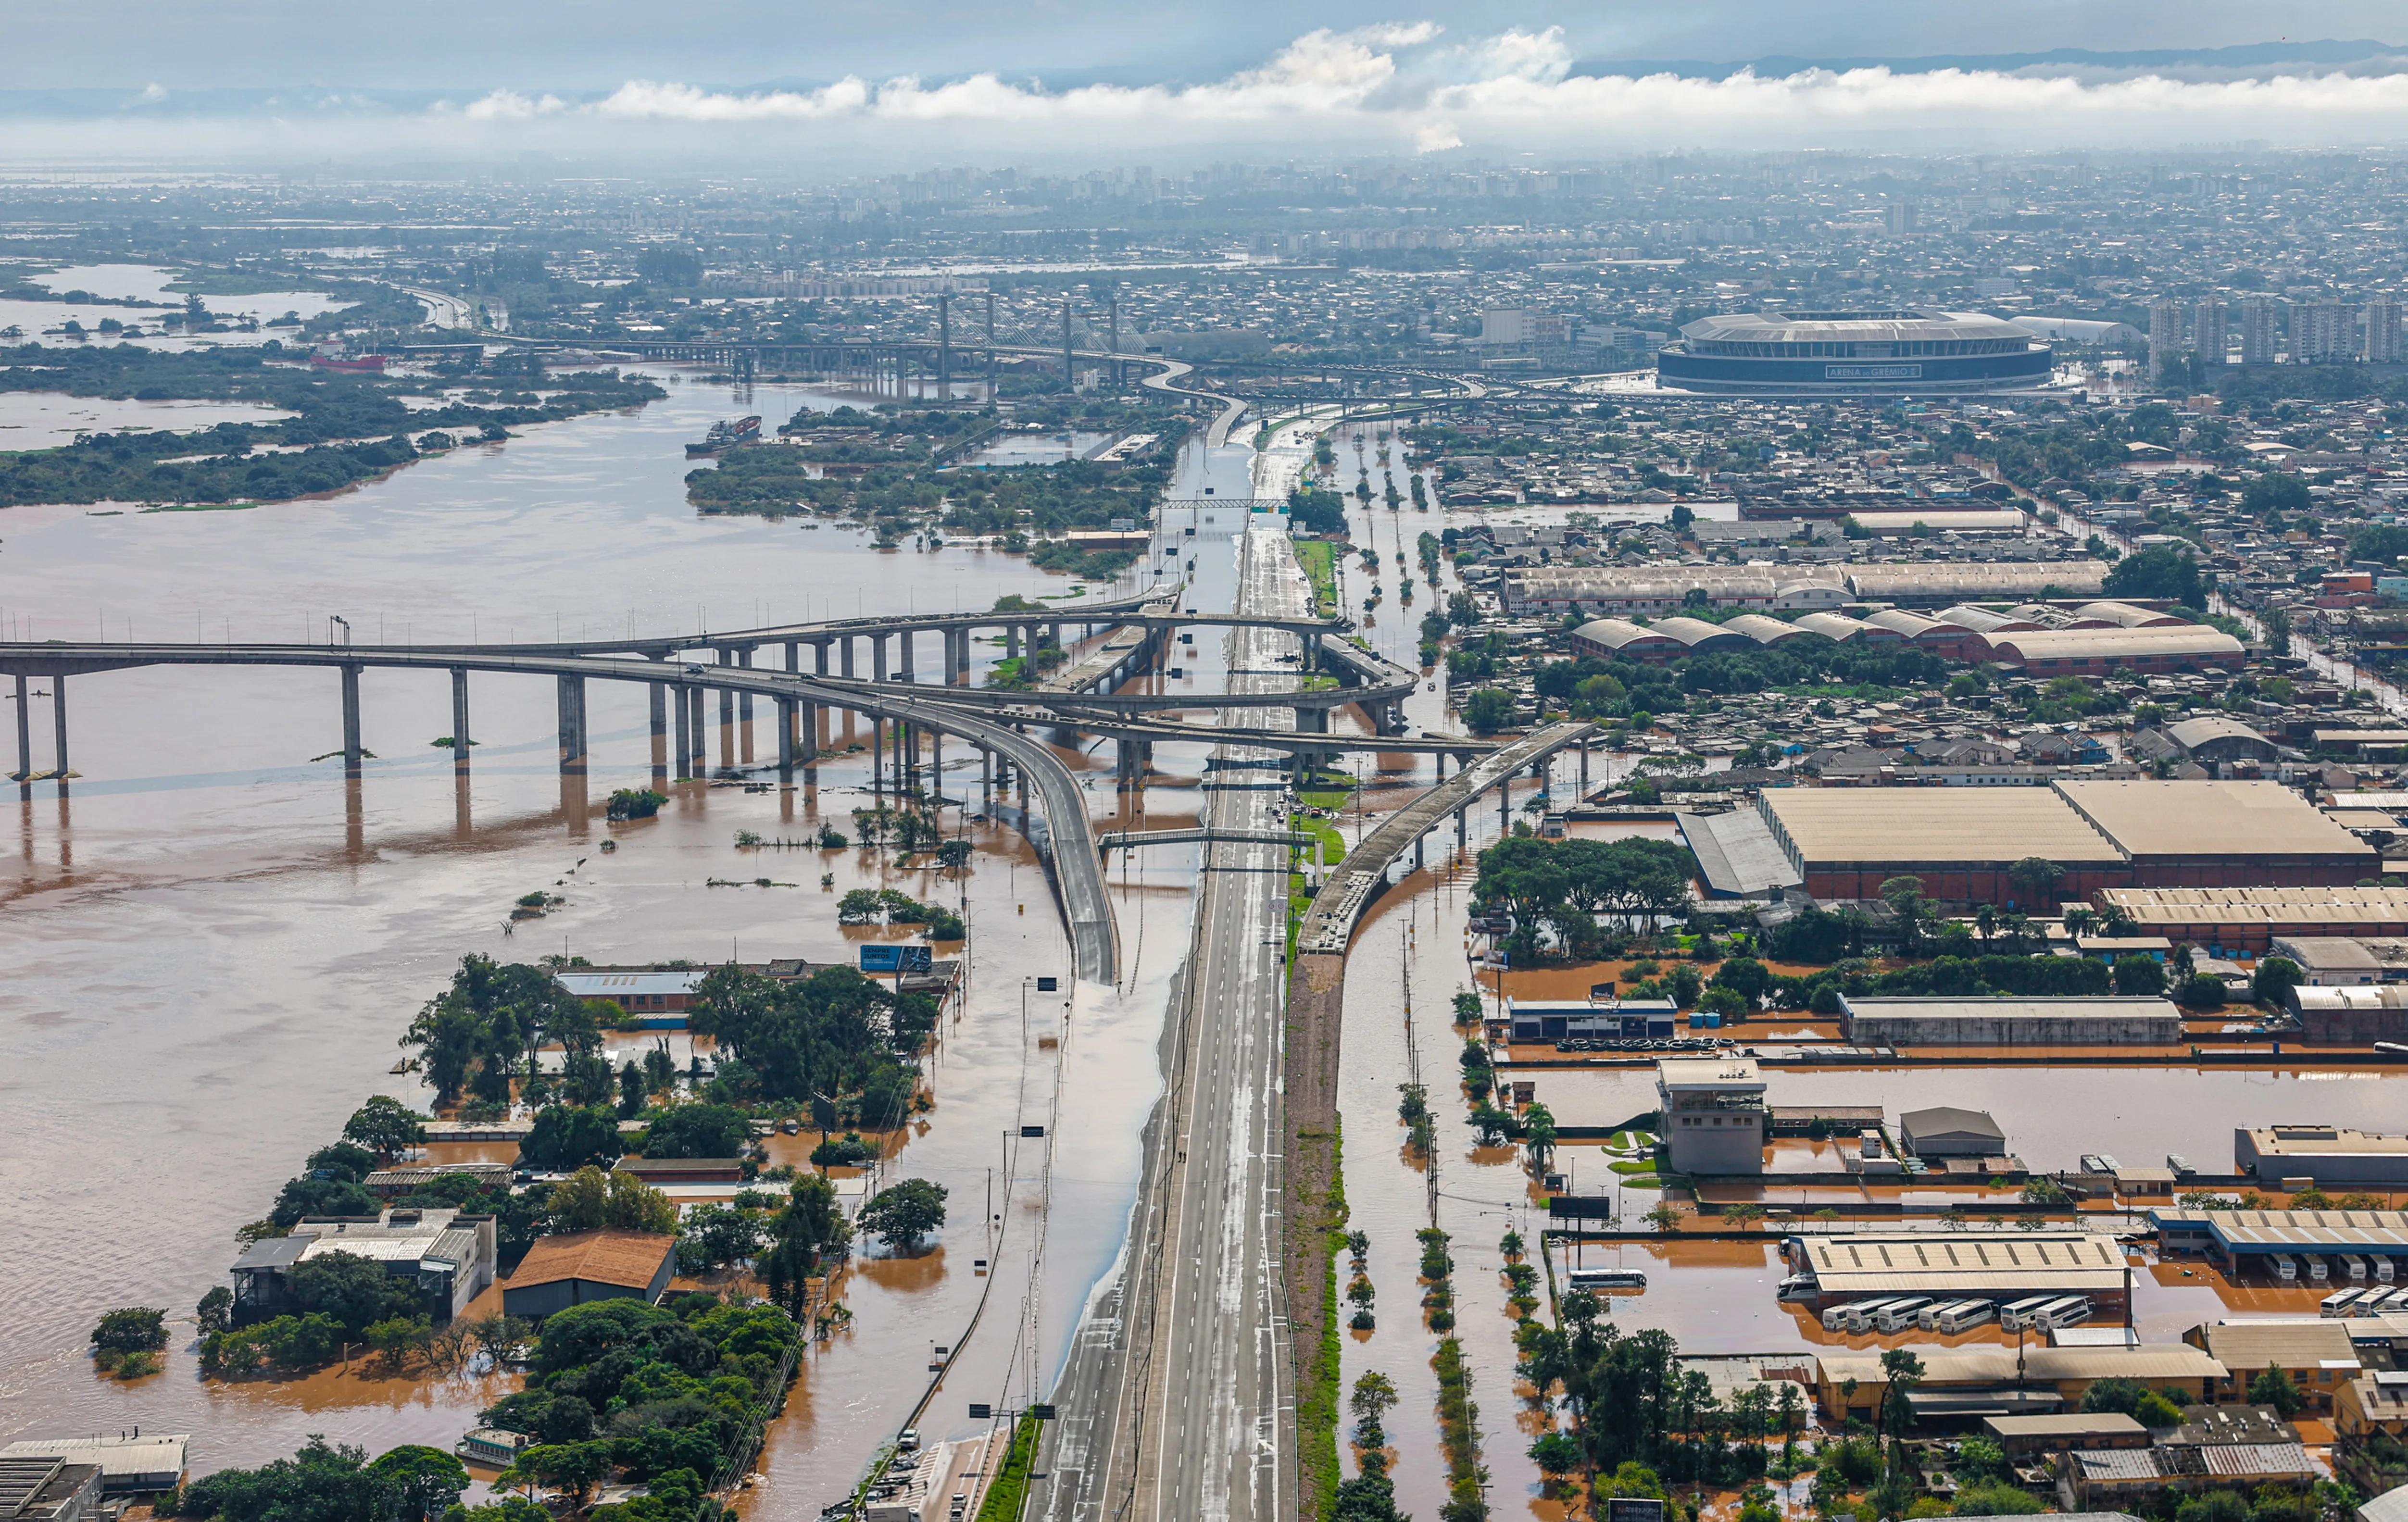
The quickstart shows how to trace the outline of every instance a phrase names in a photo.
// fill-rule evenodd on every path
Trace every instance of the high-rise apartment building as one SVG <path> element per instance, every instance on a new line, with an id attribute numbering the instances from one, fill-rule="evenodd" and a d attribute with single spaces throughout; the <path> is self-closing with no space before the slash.
<path id="1" fill-rule="evenodd" d="M 2294 364 L 2323 364 L 2345 362 L 2357 356 L 2355 316 L 2344 304 L 2333 301 L 2295 304 L 2291 313 L 2290 354 Z"/>
<path id="2" fill-rule="evenodd" d="M 2227 361 L 2227 307 L 2222 300 L 2211 297 L 2199 302 L 2195 306 L 2193 346 L 2202 365 L 2222 366 Z"/>
<path id="3" fill-rule="evenodd" d="M 2240 317 L 2241 339 L 2241 361 L 2243 365 L 2263 365 L 2276 363 L 2278 349 L 2277 303 L 2271 298 L 2253 297 L 2243 300 Z"/>
<path id="4" fill-rule="evenodd" d="M 2401 313 L 2398 303 L 2390 298 L 2379 296 L 2369 301 L 2364 307 L 2363 358 L 2370 363 L 2400 363 L 2402 353 Z"/>
<path id="5" fill-rule="evenodd" d="M 2180 304 L 2171 299 L 2159 298 L 2150 305 L 2148 335 L 2151 379 L 2162 379 L 2168 364 L 2178 356 L 2183 347 L 2184 332 L 2184 312 Z"/>

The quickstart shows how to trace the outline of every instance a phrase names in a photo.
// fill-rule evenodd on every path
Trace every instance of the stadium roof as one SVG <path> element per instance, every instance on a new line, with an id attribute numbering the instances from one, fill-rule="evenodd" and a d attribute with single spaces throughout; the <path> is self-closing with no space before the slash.
<path id="1" fill-rule="evenodd" d="M 1933 309 L 1897 309 L 1856 312 L 1740 313 L 1711 315 L 1682 326 L 1684 339 L 1722 342 L 1870 343 L 1976 339 L 2030 339 L 2028 331 L 1987 314 Z"/>

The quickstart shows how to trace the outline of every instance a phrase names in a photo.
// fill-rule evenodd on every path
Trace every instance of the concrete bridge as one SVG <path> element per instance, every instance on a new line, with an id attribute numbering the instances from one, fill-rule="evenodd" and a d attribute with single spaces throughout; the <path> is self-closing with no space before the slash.
<path id="1" fill-rule="evenodd" d="M 582 798 L 588 765 L 586 683 L 596 679 L 636 682 L 650 690 L 652 776 L 656 786 L 702 773 L 703 693 L 719 691 L 724 722 L 735 696 L 767 699 L 776 705 L 779 785 L 791 790 L 798 765 L 813 779 L 816 757 L 798 757 L 799 736 L 817 735 L 820 708 L 848 709 L 872 718 L 871 775 L 875 789 L 886 786 L 885 731 L 893 727 L 893 782 L 899 797 L 916 790 L 921 739 L 933 742 L 936 772 L 941 776 L 943 735 L 956 735 L 981 751 L 984 789 L 1009 787 L 1013 767 L 1038 796 L 1045 832 L 1032 834 L 1055 888 L 1081 977 L 1111 982 L 1116 971 L 1116 936 L 1082 788 L 1057 755 L 1007 723 L 945 702 L 925 688 L 818 685 L 794 674 L 730 664 L 673 664 L 629 657 L 363 646 L 61 643 L 0 644 L 0 675 L 16 677 L 18 780 L 23 787 L 46 774 L 64 790 L 71 775 L 66 678 L 151 665 L 329 667 L 339 675 L 346 776 L 362 775 L 359 676 L 368 668 L 446 672 L 452 682 L 454 774 L 465 780 L 471 768 L 469 680 L 471 672 L 552 676 L 556 685 L 560 769 L 566 797 Z M 37 775 L 32 762 L 29 679 L 48 679 L 52 690 L 56 768 Z"/>
<path id="2" fill-rule="evenodd" d="M 1099 854 L 1162 845 L 1206 843 L 1264 844 L 1311 848 L 1319 843 L 1319 837 L 1309 833 L 1198 828 L 1105 832 L 1097 837 Z"/>
<path id="3" fill-rule="evenodd" d="M 1414 849 L 1416 868 L 1422 864 L 1423 840 L 1451 814 L 1455 818 L 1458 849 L 1466 843 L 1466 809 L 1492 787 L 1498 790 L 1501 823 L 1510 822 L 1510 781 L 1517 773 L 1543 765 L 1547 758 L 1569 746 L 1581 745 L 1584 783 L 1587 739 L 1597 727 L 1581 721 L 1551 725 L 1496 749 L 1379 823 L 1328 875 L 1297 932 L 1297 953 L 1343 956 L 1355 925 L 1387 883 L 1387 874 L 1408 847 Z"/>

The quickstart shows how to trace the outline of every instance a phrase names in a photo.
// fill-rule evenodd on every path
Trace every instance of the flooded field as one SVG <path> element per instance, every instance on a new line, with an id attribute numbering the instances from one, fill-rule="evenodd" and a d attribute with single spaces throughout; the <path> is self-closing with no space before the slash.
<path id="1" fill-rule="evenodd" d="M 923 1259 L 863 1260 L 849 1277 L 853 1328 L 812 1350 L 788 1414 L 772 1429 L 761 1487 L 782 1510 L 822 1505 L 852 1484 L 876 1436 L 899 1427 L 925 1389 L 924 1344 L 959 1339 L 989 1287 L 988 1311 L 922 1428 L 934 1438 L 973 1433 L 966 1407 L 1050 1376 L 1090 1287 L 1116 1254 L 1136 1174 L 1136 1133 L 1160 1086 L 1155 1046 L 1167 983 L 1186 946 L 1193 855 L 1160 849 L 1112 872 L 1123 951 L 1119 988 L 1077 987 L 1070 1008 L 1022 1004 L 1036 975 L 1067 974 L 1068 950 L 1042 872 L 1018 833 L 944 817 L 980 847 L 958 884 L 867 851 L 739 851 L 735 832 L 793 836 L 867 804 L 866 752 L 824 764 L 810 795 L 682 785 L 656 820 L 614 826 L 564 811 L 548 683 L 476 677 L 474 781 L 462 798 L 451 779 L 449 688 L 441 675 L 369 674 L 364 683 L 367 776 L 345 788 L 334 677 L 310 671 L 164 668 L 71 678 L 72 789 L 29 788 L 0 839 L 0 937 L 14 974 L 0 996 L 13 1059 L 0 1073 L 20 1138 L 0 1159 L 0 1221 L 32 1292 L 0 1308 L 0 1437 L 132 1428 L 192 1432 L 195 1472 L 286 1455 L 310 1431 L 379 1447 L 411 1440 L 447 1447 L 495 1392 L 480 1380 L 322 1374 L 286 1384 L 203 1385 L 182 1324 L 162 1374 L 123 1385 L 93 1373 L 83 1339 L 102 1309 L 152 1303 L 182 1318 L 236 1255 L 233 1235 L 370 1092 L 424 1098 L 394 1066 L 400 1033 L 462 955 L 852 959 L 833 899 L 861 885 L 958 903 L 970 928 L 966 995 L 929 1066 L 936 1106 L 893 1146 L 885 1174 L 945 1183 L 953 1207 L 939 1249 Z M 361 641 L 535 637 L 632 625 L 639 632 L 990 604 L 1003 592 L 1064 597 L 1073 585 L 1003 554 L 882 552 L 841 526 L 695 516 L 683 499 L 683 443 L 717 417 L 845 400 L 769 385 L 740 394 L 687 382 L 641 413 L 580 419 L 423 462 L 358 492 L 248 511 L 93 518 L 71 507 L 10 510 L 0 605 L 36 630 L 189 638 L 324 639 L 327 614 L 343 614 Z M 647 779 L 643 692 L 594 685 L 592 798 Z M 1151 809 L 1192 818 L 1202 755 L 1163 745 Z M 945 793 L 977 805 L 975 754 L 948 746 Z M 513 930 L 511 901 L 543 888 L 567 903 Z M 1109 756 L 1070 758 L 1096 781 L 1094 813 L 1113 811 Z M 1200 640 L 1191 680 L 1217 684 L 1218 644 Z M 1032 1319 L 1017 1315 L 1033 1264 L 1046 1286 Z M 1001 1138 L 1042 1118 L 1054 1149 Z M 40 682 L 35 745 L 48 754 L 50 701 Z M 458 1160 L 514 1156 L 508 1144 L 461 1147 Z M 981 1221 L 992 1170 L 997 1223 Z M 765 711 L 752 751 L 771 751 Z"/>

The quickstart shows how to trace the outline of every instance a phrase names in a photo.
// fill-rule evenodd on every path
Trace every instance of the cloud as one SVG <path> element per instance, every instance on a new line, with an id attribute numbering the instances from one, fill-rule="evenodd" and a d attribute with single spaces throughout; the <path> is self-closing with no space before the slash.
<path id="1" fill-rule="evenodd" d="M 810 154 L 853 164 L 907 154 L 987 162 L 1025 154 L 1198 158 L 1233 149 L 1297 154 L 1559 149 L 1592 155 L 1679 145 L 1737 148 L 1992 146 L 2039 148 L 2256 138 L 2281 143 L 2408 140 L 2408 74 L 2295 72 L 2237 78 L 1975 70 L 1815 69 L 1785 77 L 1575 76 L 1564 32 L 1553 27 L 1454 38 L 1427 21 L 1342 30 L 1302 33 L 1254 65 L 1197 84 L 1048 86 L 991 73 L 937 80 L 916 75 L 743 90 L 651 78 L 580 95 L 505 87 L 469 102 L 399 111 L 333 92 L 313 102 L 309 146 L 337 151 L 347 117 L 366 152 L 548 148 L 576 152 Z M 180 154 L 291 150 L 291 131 L 258 112 L 189 122 L 174 140 L 136 119 L 117 127 L 119 150 Z M 49 136 L 93 147 L 60 122 Z"/>

